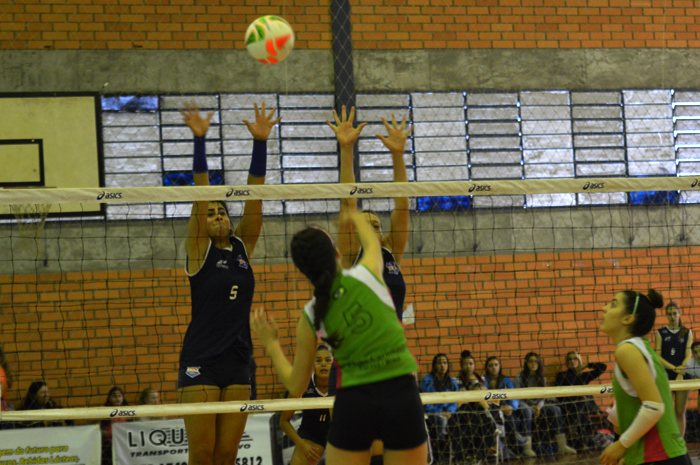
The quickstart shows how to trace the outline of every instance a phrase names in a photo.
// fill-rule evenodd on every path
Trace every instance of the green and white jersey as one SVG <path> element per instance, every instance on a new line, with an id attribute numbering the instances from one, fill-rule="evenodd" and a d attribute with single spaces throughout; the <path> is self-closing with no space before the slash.
<path id="1" fill-rule="evenodd" d="M 625 465 L 637 465 L 665 460 L 683 455 L 687 453 L 686 445 L 678 430 L 675 414 L 674 405 L 666 372 L 659 358 L 646 339 L 638 337 L 634 337 L 621 342 L 618 346 L 629 342 L 639 349 L 646 360 L 649 369 L 662 398 L 664 406 L 664 413 L 660 420 L 639 440 L 628 449 L 624 456 Z M 631 383 L 616 362 L 613 380 L 613 392 L 617 406 L 620 434 L 627 430 L 634 420 L 641 406 L 637 393 Z"/>
<path id="2" fill-rule="evenodd" d="M 392 299 L 386 286 L 362 264 L 337 274 L 331 290 L 331 300 L 325 317 L 320 326 L 319 336 L 325 338 L 331 335 L 337 340 L 339 345 L 332 350 L 338 369 L 338 388 L 369 384 L 394 378 L 416 372 L 418 368 L 416 361 L 408 350 L 403 327 L 397 319 Z M 305 306 L 304 311 L 310 324 L 314 327 L 314 298 Z"/>

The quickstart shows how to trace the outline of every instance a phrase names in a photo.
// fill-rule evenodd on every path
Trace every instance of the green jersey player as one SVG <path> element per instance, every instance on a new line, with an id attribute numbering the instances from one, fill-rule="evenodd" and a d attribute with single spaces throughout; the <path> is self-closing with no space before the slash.
<path id="1" fill-rule="evenodd" d="M 261 310 L 256 310 L 250 321 L 253 329 L 267 349 L 280 379 L 292 395 L 300 395 L 307 386 L 311 374 L 318 335 L 331 346 L 339 371 L 338 390 L 333 409 L 333 419 L 329 433 L 326 454 L 328 463 L 369 464 L 372 441 L 379 439 L 384 442 L 384 461 L 390 465 L 425 465 L 427 461 L 427 441 L 422 405 L 413 373 L 417 370 L 417 364 L 407 347 L 403 328 L 397 319 L 391 297 L 382 278 L 383 262 L 381 246 L 364 213 L 351 213 L 340 220 L 352 222 L 356 229 L 364 254 L 356 266 L 344 271 L 340 263 L 341 255 L 329 234 L 320 228 L 308 227 L 296 233 L 291 244 L 292 257 L 296 266 L 309 280 L 314 288 L 314 297 L 306 306 L 297 326 L 297 351 L 293 365 L 288 362 L 280 346 L 274 322 L 268 321 Z"/>

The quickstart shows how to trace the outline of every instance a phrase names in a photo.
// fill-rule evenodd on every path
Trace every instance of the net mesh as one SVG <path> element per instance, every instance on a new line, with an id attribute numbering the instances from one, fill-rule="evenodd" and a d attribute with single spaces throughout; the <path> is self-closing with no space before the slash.
<path id="1" fill-rule="evenodd" d="M 213 115 L 206 146 L 212 185 L 225 186 L 211 196 L 227 201 L 234 220 L 242 214 L 243 202 L 230 200 L 246 181 L 252 139 L 241 119 L 252 119 L 254 102 L 276 109 L 283 120 L 269 135 L 267 183 L 289 190 L 258 189 L 263 202 L 263 230 L 252 261 L 257 280 L 255 305 L 263 305 L 280 323 L 285 350 L 292 355 L 293 325 L 311 290 L 288 259 L 289 237 L 310 222 L 337 232 L 337 215 L 345 190 L 317 184 L 339 182 L 338 143 L 326 122 L 342 105 L 357 106 L 356 123 L 368 123 L 354 147 L 353 174 L 358 183 L 393 181 L 393 159 L 375 134 L 387 134 L 380 118 L 405 117 L 412 128 L 403 157 L 411 187 L 390 193 L 384 183 L 371 188 L 376 194 L 359 196 L 360 208 L 376 211 L 388 231 L 394 195 L 407 195 L 411 214 L 409 240 L 400 268 L 408 284 L 405 319 L 409 344 L 425 376 L 436 353 L 445 353 L 456 376 L 461 350 L 470 349 L 483 376 L 487 356 L 499 356 L 504 373 L 515 378 L 530 350 L 540 353 L 549 385 L 554 385 L 568 351 L 578 350 L 584 362 L 604 362 L 609 368 L 598 380 L 609 383 L 613 346 L 598 332 L 600 307 L 618 290 L 655 288 L 680 305 L 686 325 L 695 320 L 698 237 L 700 97 L 693 68 L 695 7 L 679 1 L 659 8 L 644 0 L 604 8 L 569 6 L 447 3 L 405 7 L 389 2 L 289 2 L 252 3 L 242 13 L 224 2 L 168 5 L 121 1 L 108 5 L 13 3 L 0 17 L 5 49 L 70 49 L 70 56 L 54 50 L 55 61 L 7 53 L 9 92 L 54 92 L 94 90 L 94 137 L 80 146 L 97 146 L 96 190 L 83 198 L 79 193 L 0 193 L 0 319 L 5 330 L 0 336 L 11 382 L 5 396 L 11 405 L 20 406 L 32 381 L 46 380 L 58 405 L 75 408 L 101 406 L 112 386 L 120 386 L 131 404 L 147 386 L 159 390 L 165 403 L 175 404 L 179 349 L 190 318 L 190 288 L 184 270 L 184 241 L 192 198 L 183 187 L 191 184 L 192 136 L 178 111 L 188 101 Z M 243 52 L 243 33 L 253 18 L 270 13 L 285 16 L 296 30 L 296 51 L 280 65 L 263 69 Z M 20 133 L 21 108 L 31 106 L 35 96 L 25 95 L 0 123 L 1 149 L 7 140 L 34 140 L 38 129 L 53 126 L 36 112 L 26 119 L 31 131 Z M 266 400 L 284 393 L 261 346 L 255 345 L 257 396 Z M 506 419 L 493 418 L 505 447 L 522 452 L 519 438 L 506 435 Z M 50 212 L 32 211 L 17 222 L 9 205 L 55 205 Z M 466 415 L 457 415 L 446 433 L 459 435 Z M 73 147 L 62 148 L 61 165 L 75 164 Z M 89 71 L 87 82 L 73 77 L 74 64 Z M 22 231 L 24 226 L 40 227 L 47 212 L 45 232 Z M 472 448 L 459 458 L 482 457 Z M 597 406 L 604 408 L 610 398 L 595 397 Z M 159 56 L 138 51 L 158 48 Z M 206 69 L 205 77 L 187 70 Z M 660 312 L 657 327 L 666 323 Z"/>

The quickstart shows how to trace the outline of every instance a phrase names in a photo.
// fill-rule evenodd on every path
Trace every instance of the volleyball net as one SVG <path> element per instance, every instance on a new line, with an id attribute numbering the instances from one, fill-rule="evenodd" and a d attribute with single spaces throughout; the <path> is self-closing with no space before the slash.
<path id="1" fill-rule="evenodd" d="M 191 414 L 237 412 L 261 413 L 331 407 L 333 399 L 287 399 L 264 349 L 254 340 L 256 401 L 178 404 L 176 390 L 179 354 L 191 312 L 190 289 L 184 269 L 187 222 L 193 200 L 226 201 L 235 228 L 245 200 L 263 199 L 263 227 L 251 263 L 257 280 L 253 307 L 263 306 L 280 327 L 280 344 L 291 358 L 294 353 L 296 320 L 311 295 L 311 286 L 293 266 L 288 250 L 292 235 L 307 224 L 321 226 L 337 237 L 341 198 L 357 198 L 360 209 L 370 209 L 379 216 L 385 232 L 390 232 L 394 198 L 409 197 L 409 240 L 399 267 L 407 285 L 403 320 L 410 349 L 419 363 L 418 382 L 431 372 L 435 355 L 446 354 L 451 378 L 460 376 L 460 352 L 470 350 L 477 375 L 486 376 L 486 359 L 496 356 L 503 374 L 513 379 L 523 370 L 525 356 L 535 351 L 543 364 L 547 388 L 460 391 L 423 394 L 435 454 L 463 457 L 520 456 L 529 436 L 536 454 L 559 453 L 558 434 L 564 434 L 568 445 L 580 451 L 600 449 L 610 437 L 605 411 L 612 403 L 610 386 L 614 347 L 608 337 L 600 333 L 601 309 L 619 290 L 657 290 L 682 309 L 682 321 L 692 328 L 700 237 L 696 179 L 679 177 L 629 178 L 325 184 L 245 186 L 101 188 L 97 189 L 0 189 L 0 208 L 8 213 L 0 227 L 3 332 L 0 336 L 12 383 L 5 397 L 18 411 L 2 411 L 0 424 L 9 427 L 37 422 L 92 421 L 126 414 L 136 417 L 179 417 Z M 602 363 L 608 368 L 590 386 L 556 387 L 557 374 L 566 370 L 565 359 L 570 350 L 579 353 L 583 364 Z M 20 410 L 31 382 L 46 381 L 52 399 L 61 409 Z M 26 232 L 43 218 L 10 216 L 10 206 L 51 208 L 42 231 Z M 149 386 L 160 392 L 164 405 L 135 405 L 138 394 Z M 673 389 L 692 393 L 689 408 L 693 409 L 700 380 L 673 383 Z M 105 406 L 109 389 L 119 386 L 129 405 Z M 508 402 L 519 401 L 518 414 L 508 416 Z M 666 324 L 664 311 L 660 311 L 656 327 Z M 82 211 L 99 211 L 101 215 L 80 215 Z M 433 413 L 430 404 L 450 414 Z M 534 420 L 521 417 L 532 410 Z"/>

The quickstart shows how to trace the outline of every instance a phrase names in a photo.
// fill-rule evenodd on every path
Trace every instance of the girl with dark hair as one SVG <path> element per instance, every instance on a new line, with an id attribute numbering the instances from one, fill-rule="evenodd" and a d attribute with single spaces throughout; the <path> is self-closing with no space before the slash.
<path id="1" fill-rule="evenodd" d="M 617 293 L 612 300 L 604 307 L 600 331 L 610 337 L 615 345 L 615 366 L 613 378 L 613 392 L 616 402 L 608 417 L 620 434 L 619 439 L 605 449 L 599 458 L 602 465 L 616 465 L 623 456 L 625 465 L 639 465 L 643 463 L 654 463 L 668 465 L 690 465 L 685 442 L 679 432 L 667 375 L 659 357 L 644 337 L 653 329 L 656 315 L 655 309 L 663 307 L 663 297 L 651 288 L 647 296 L 630 290 Z"/>
<path id="2" fill-rule="evenodd" d="M 600 409 L 591 395 L 578 397 L 560 397 L 559 402 L 566 419 L 566 423 L 572 433 L 570 437 L 574 437 L 576 446 L 582 449 L 595 447 L 593 440 L 593 426 L 589 415 L 600 414 Z M 558 373 L 555 382 L 556 386 L 583 386 L 598 378 L 608 369 L 604 363 L 592 363 L 584 364 L 580 354 L 576 351 L 571 351 L 566 354 L 565 363 L 568 369 Z"/>
<path id="3" fill-rule="evenodd" d="M 248 400 L 251 392 L 251 373 L 252 345 L 249 321 L 255 286 L 255 279 L 250 262 L 262 228 L 262 200 L 246 200 L 239 224 L 234 229 L 225 202 L 196 201 L 193 205 L 185 242 L 186 271 L 190 280 L 192 316 L 184 338 L 179 362 L 178 397 L 181 403 L 190 403 Z M 184 421 L 189 443 L 189 465 L 214 463 L 228 465 L 235 464 L 248 413 L 226 413 L 222 414 L 184 415 Z M 267 158 L 267 140 L 273 127 L 281 118 L 273 119 L 276 109 L 267 114 L 264 103 L 260 112 L 255 104 L 255 123 L 244 121 L 253 137 L 253 152 L 247 181 L 248 185 L 262 185 L 265 181 Z M 193 179 L 196 186 L 209 186 L 209 176 L 205 146 L 205 139 L 213 112 L 203 118 L 193 103 L 181 112 L 194 137 Z"/>
<path id="4" fill-rule="evenodd" d="M 668 325 L 656 331 L 655 346 L 655 351 L 666 371 L 669 381 L 691 379 L 691 376 L 686 373 L 686 365 L 692 356 L 693 333 L 691 329 L 683 325 L 679 305 L 671 301 L 666 307 L 666 315 L 668 319 Z M 681 435 L 684 436 L 686 423 L 686 408 L 689 392 L 688 390 L 672 392 L 674 399 L 674 409 Z"/>
<path id="5" fill-rule="evenodd" d="M 339 385 L 333 409 L 333 419 L 328 436 L 326 454 L 327 464 L 368 464 L 373 440 L 380 439 L 384 442 L 384 462 L 391 465 L 425 465 L 427 461 L 426 434 L 421 400 L 412 374 L 418 367 L 408 349 L 403 329 L 396 317 L 392 300 L 381 277 L 383 266 L 381 246 L 364 214 L 356 213 L 342 217 L 340 221 L 352 221 L 359 236 L 364 253 L 359 265 L 344 271 L 340 262 L 340 254 L 329 234 L 320 228 L 308 227 L 295 234 L 291 244 L 291 255 L 296 266 L 309 280 L 314 288 L 314 298 L 306 305 L 297 325 L 297 349 L 293 364 L 289 363 L 280 345 L 276 325 L 267 319 L 261 309 L 254 311 L 251 320 L 252 327 L 270 354 L 279 378 L 293 396 L 300 396 L 306 388 L 312 371 L 318 331 L 320 337 L 330 345 L 339 369 Z"/>
<path id="6" fill-rule="evenodd" d="M 531 446 L 531 441 L 527 441 L 517 432 L 516 415 L 519 405 L 519 400 L 516 399 L 500 400 L 499 406 L 503 415 L 506 438 L 508 444 L 512 451 L 522 448 L 522 455 L 526 457 L 532 457 L 536 456 Z M 503 374 L 500 360 L 495 356 L 490 356 L 486 359 L 484 380 L 487 389 L 499 390 L 506 389 L 513 389 L 514 385 L 511 379 Z M 519 450 L 516 455 L 520 454 Z"/>
<path id="7" fill-rule="evenodd" d="M 441 404 L 428 404 L 424 405 L 424 410 L 427 415 L 426 419 L 426 423 L 430 429 L 435 429 L 438 443 L 433 446 L 440 458 L 448 459 L 448 450 L 445 449 L 448 444 L 448 422 L 452 414 L 456 413 L 458 408 L 458 403 L 443 403 Z M 450 367 L 447 355 L 442 352 L 434 356 L 431 366 L 431 372 L 424 376 L 420 383 L 420 391 L 425 393 L 458 391 L 458 387 L 457 383 L 450 375 Z"/>
<path id="8" fill-rule="evenodd" d="M 525 437 L 524 454 L 530 457 L 532 449 L 533 420 L 542 429 L 547 431 L 551 428 L 555 429 L 558 453 L 562 455 L 569 455 L 576 454 L 576 450 L 567 445 L 561 409 L 558 405 L 546 404 L 546 398 L 539 399 L 524 399 L 519 402 L 518 416 L 523 424 Z M 544 364 L 538 354 L 534 352 L 529 352 L 524 359 L 522 372 L 515 379 L 514 388 L 546 387 L 546 380 L 543 375 Z"/>
<path id="9" fill-rule="evenodd" d="M 407 197 L 396 197 L 394 201 L 394 208 L 391 214 L 391 229 L 384 235 L 379 217 L 374 213 L 369 211 L 365 212 L 372 227 L 382 246 L 382 256 L 384 264 L 381 274 L 391 294 L 399 321 L 402 321 L 406 288 L 406 284 L 400 269 L 401 260 L 408 240 L 409 224 L 409 201 Z M 335 125 L 326 122 L 335 133 L 340 147 L 340 183 L 356 183 L 353 169 L 353 154 L 354 146 L 362 130 L 368 123 L 362 123 L 356 128 L 352 127 L 356 108 L 352 107 L 348 116 L 344 105 L 340 117 L 333 111 Z M 391 153 L 393 166 L 394 182 L 407 182 L 407 177 L 404 156 L 406 142 L 412 130 L 411 126 L 407 127 L 405 117 L 399 125 L 393 114 L 391 125 L 382 117 L 382 121 L 388 133 L 387 138 L 378 134 L 376 136 Z M 351 224 L 340 224 L 338 236 L 338 247 L 342 255 L 342 267 L 349 268 L 357 264 L 362 255 L 362 250 Z M 357 211 L 357 201 L 355 197 L 342 198 L 340 214 Z"/>
<path id="10" fill-rule="evenodd" d="M 471 390 L 471 383 L 475 380 L 485 387 L 486 383 L 484 378 L 475 371 L 475 366 L 476 364 L 475 359 L 469 350 L 465 350 L 461 352 L 460 359 L 460 371 L 456 379 L 458 390 L 461 391 Z"/>
<path id="11" fill-rule="evenodd" d="M 35 381 L 28 388 L 21 410 L 36 410 L 62 408 L 52 400 L 49 393 L 49 389 L 47 385 L 44 381 Z M 45 420 L 36 420 L 38 421 L 23 422 L 17 426 L 22 427 L 63 426 L 69 426 L 75 423 L 71 420 L 59 420 L 55 421 Z"/>
<path id="12" fill-rule="evenodd" d="M 112 425 L 115 423 L 121 423 L 126 421 L 126 418 L 116 416 L 112 418 L 100 421 L 100 428 L 102 436 L 102 465 L 109 465 L 113 463 L 112 450 L 113 435 L 112 434 Z M 121 388 L 114 386 L 108 393 L 104 405 L 108 407 L 122 407 L 128 405 Z"/>
<path id="13" fill-rule="evenodd" d="M 290 422 L 295 411 L 283 411 L 280 420 L 280 429 L 294 442 L 296 446 L 291 459 L 290 465 L 314 465 L 319 462 L 325 451 L 330 423 L 330 409 L 316 409 L 312 410 L 303 410 L 301 424 L 296 431 Z M 333 359 L 329 347 L 320 344 L 316 352 L 313 373 L 307 389 L 301 397 L 306 398 L 321 398 L 335 395 L 335 392 L 329 392 L 329 375 Z"/>

